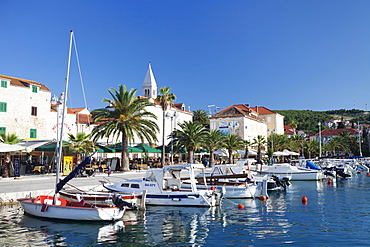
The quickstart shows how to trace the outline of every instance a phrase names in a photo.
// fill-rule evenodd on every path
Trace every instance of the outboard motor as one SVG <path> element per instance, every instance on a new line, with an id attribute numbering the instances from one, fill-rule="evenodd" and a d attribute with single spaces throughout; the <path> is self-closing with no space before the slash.
<path id="1" fill-rule="evenodd" d="M 112 200 L 113 204 L 121 209 L 125 208 L 123 207 L 128 207 L 134 209 L 137 207 L 131 203 L 129 203 L 122 199 L 121 195 L 120 195 L 116 193 L 114 194 L 113 195 Z"/>

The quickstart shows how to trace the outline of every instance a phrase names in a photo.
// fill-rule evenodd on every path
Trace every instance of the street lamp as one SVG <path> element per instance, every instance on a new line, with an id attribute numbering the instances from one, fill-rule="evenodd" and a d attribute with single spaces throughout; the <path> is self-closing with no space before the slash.
<path id="1" fill-rule="evenodd" d="M 207 106 L 209 111 L 209 116 L 212 116 L 211 108 L 216 106 L 214 105 L 209 105 Z"/>
<path id="2" fill-rule="evenodd" d="M 273 130 L 268 129 L 269 132 L 271 132 L 271 142 L 272 156 L 272 162 L 273 164 L 273 159 L 274 147 L 273 138 L 273 134 L 276 130 L 275 129 Z"/>
<path id="3" fill-rule="evenodd" d="M 362 143 L 361 136 L 361 132 L 359 122 L 357 122 L 358 128 L 358 132 L 359 144 L 359 148 L 360 156 L 362 156 L 362 152 L 361 141 Z"/>
<path id="4" fill-rule="evenodd" d="M 321 132 L 321 122 L 318 122 L 319 130 L 319 159 L 322 155 L 322 147 Z"/>
<path id="5" fill-rule="evenodd" d="M 171 120 L 171 164 L 173 164 L 173 158 L 174 154 L 173 149 L 173 134 L 174 130 L 173 123 L 174 118 L 178 117 L 177 116 L 177 113 L 175 112 L 172 113 L 174 114 L 170 114 L 169 112 L 167 112 L 166 117 L 169 117 Z"/>

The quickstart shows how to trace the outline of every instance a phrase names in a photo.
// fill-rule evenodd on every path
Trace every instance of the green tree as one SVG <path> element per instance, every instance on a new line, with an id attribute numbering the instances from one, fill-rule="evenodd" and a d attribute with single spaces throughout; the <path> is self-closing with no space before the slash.
<path id="1" fill-rule="evenodd" d="M 0 142 L 7 144 L 16 144 L 22 141 L 22 139 L 19 139 L 17 135 L 15 134 L 17 133 L 7 134 L 3 133 L 5 132 L 0 132 Z"/>
<path id="2" fill-rule="evenodd" d="M 76 151 L 77 153 L 77 163 L 80 163 L 81 159 L 81 154 L 85 154 L 94 152 L 95 146 L 93 142 L 89 140 L 90 136 L 84 133 L 77 133 L 75 137 L 73 134 L 68 133 L 68 138 L 70 143 L 66 145 L 67 149 L 70 151 Z"/>
<path id="3" fill-rule="evenodd" d="M 304 145 L 305 141 L 303 136 L 299 135 L 296 135 L 289 138 L 289 150 L 300 153 L 302 153 L 303 149 L 304 149 Z"/>
<path id="4" fill-rule="evenodd" d="M 310 159 L 315 156 L 319 155 L 319 142 L 315 140 L 311 140 L 309 141 L 308 141 L 304 143 L 304 147 L 306 151 L 307 154 L 308 152 L 308 158 Z"/>
<path id="5" fill-rule="evenodd" d="M 205 137 L 204 135 L 204 147 L 208 149 L 210 153 L 210 166 L 212 166 L 215 164 L 214 157 L 214 149 L 222 148 L 222 144 L 224 139 L 225 139 L 225 135 L 221 132 L 217 130 L 208 130 L 206 133 Z"/>
<path id="6" fill-rule="evenodd" d="M 254 145 L 257 149 L 257 163 L 261 164 L 261 152 L 263 148 L 264 150 L 264 148 L 267 143 L 267 141 L 266 141 L 264 136 L 258 135 L 257 137 L 253 139 L 253 147 Z"/>
<path id="7" fill-rule="evenodd" d="M 297 121 L 294 119 L 292 119 L 289 125 L 290 125 L 290 126 L 293 130 L 293 134 L 295 137 L 296 133 L 296 130 L 298 126 Z"/>
<path id="8" fill-rule="evenodd" d="M 233 151 L 236 151 L 244 148 L 244 142 L 238 135 L 234 134 L 229 134 L 227 135 L 226 135 L 223 143 L 223 147 L 226 149 L 227 149 L 229 156 L 229 163 L 232 164 L 234 163 L 233 156 Z"/>
<path id="9" fill-rule="evenodd" d="M 184 122 L 179 124 L 180 129 L 174 131 L 174 144 L 177 148 L 181 149 L 182 148 L 187 150 L 188 154 L 188 162 L 190 163 L 194 163 L 193 152 L 197 150 L 201 147 L 204 142 L 204 141 L 207 131 L 199 122 L 188 121 L 184 121 Z"/>
<path id="10" fill-rule="evenodd" d="M 134 140 L 135 134 L 144 144 L 144 140 L 148 141 L 151 146 L 155 140 L 157 142 L 156 134 L 159 130 L 158 125 L 151 119 L 157 119 L 156 115 L 147 111 L 147 107 L 155 105 L 149 102 L 149 98 L 140 98 L 136 97 L 136 89 L 131 89 L 127 91 L 126 86 L 119 85 L 118 91 L 112 88 L 108 91 L 112 98 L 113 99 L 103 99 L 103 102 L 107 102 L 112 109 L 103 108 L 95 110 L 92 112 L 94 123 L 98 124 L 92 131 L 93 142 L 96 142 L 99 138 L 112 137 L 121 138 L 122 145 L 121 160 L 121 168 L 125 171 L 129 171 L 129 159 L 128 146 L 129 140 Z"/>
<path id="11" fill-rule="evenodd" d="M 244 153 L 244 158 L 247 159 L 249 158 L 249 147 L 253 146 L 252 145 L 252 142 L 249 140 L 243 140 L 245 155 Z"/>
<path id="12" fill-rule="evenodd" d="M 198 122 L 202 124 L 205 128 L 209 128 L 210 122 L 207 112 L 203 110 L 196 110 L 194 111 L 193 112 L 193 120 L 194 122 Z"/>
<path id="13" fill-rule="evenodd" d="M 172 105 L 176 99 L 176 96 L 172 93 L 170 93 L 170 87 L 164 87 L 159 89 L 159 94 L 156 99 L 156 101 L 160 103 L 163 113 L 163 123 L 162 128 L 163 126 L 162 133 L 162 146 L 161 161 L 161 165 L 163 168 L 165 161 L 165 127 L 166 111 L 171 108 Z"/>

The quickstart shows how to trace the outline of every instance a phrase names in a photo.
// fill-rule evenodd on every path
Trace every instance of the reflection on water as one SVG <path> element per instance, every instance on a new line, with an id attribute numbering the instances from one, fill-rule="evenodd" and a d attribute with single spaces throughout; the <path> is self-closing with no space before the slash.
<path id="1" fill-rule="evenodd" d="M 319 182 L 307 181 L 296 181 L 285 191 L 274 191 L 269 193 L 269 199 L 265 201 L 249 199 L 227 199 L 221 207 L 209 208 L 179 207 L 148 207 L 145 212 L 128 211 L 122 220 L 112 223 L 59 221 L 38 219 L 24 215 L 19 205 L 0 207 L 0 246 L 99 246 L 103 245 L 122 246 L 238 246 L 279 245 L 286 243 L 297 245 L 316 246 L 328 246 L 349 244 L 362 246 L 368 244 L 365 236 L 369 233 L 370 207 L 368 200 L 368 189 L 370 185 L 370 178 L 365 175 L 354 178 L 338 180 L 329 185 L 326 181 Z M 308 204 L 302 204 L 301 196 L 308 196 Z M 241 210 L 237 208 L 238 203 L 246 207 Z"/>

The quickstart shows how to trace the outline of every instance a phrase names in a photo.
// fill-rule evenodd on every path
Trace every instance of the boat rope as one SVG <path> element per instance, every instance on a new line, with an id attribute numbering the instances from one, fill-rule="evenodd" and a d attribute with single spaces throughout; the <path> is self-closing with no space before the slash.
<path id="1" fill-rule="evenodd" d="M 73 35 L 74 48 L 76 56 L 77 64 L 79 73 L 80 81 L 82 89 L 83 98 L 84 98 L 85 107 L 88 108 L 87 101 L 86 102 L 86 97 L 84 89 L 84 85 L 82 76 L 80 64 L 79 59 L 78 53 L 77 49 L 76 40 L 75 36 Z"/>

